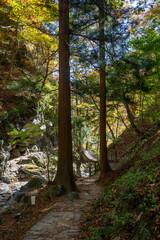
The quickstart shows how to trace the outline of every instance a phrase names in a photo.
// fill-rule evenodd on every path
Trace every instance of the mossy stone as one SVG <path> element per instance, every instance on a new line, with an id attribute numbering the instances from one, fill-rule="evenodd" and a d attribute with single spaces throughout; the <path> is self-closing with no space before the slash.
<path id="1" fill-rule="evenodd" d="M 50 186 L 50 188 L 48 190 L 48 194 L 46 195 L 59 197 L 66 194 L 66 188 L 64 186 L 58 185 L 53 185 L 55 186 Z"/>
<path id="2" fill-rule="evenodd" d="M 40 188 L 43 187 L 44 184 L 47 184 L 47 180 L 44 178 L 40 176 L 35 176 L 37 177 L 32 178 L 25 186 L 21 187 L 21 191 L 27 191 Z"/>

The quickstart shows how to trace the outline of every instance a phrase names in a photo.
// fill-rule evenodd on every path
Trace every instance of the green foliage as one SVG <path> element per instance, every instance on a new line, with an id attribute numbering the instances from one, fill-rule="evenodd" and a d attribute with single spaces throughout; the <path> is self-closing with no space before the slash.
<path id="1" fill-rule="evenodd" d="M 8 113 L 6 110 L 5 113 L 4 111 L 1 115 L 0 113 L 0 121 L 2 121 L 7 118 L 9 114 Z"/>
<path id="2" fill-rule="evenodd" d="M 87 143 L 90 137 L 90 132 L 88 127 L 83 123 L 81 121 L 79 117 L 77 117 L 72 121 L 73 131 L 72 131 L 74 143 L 77 145 L 75 146 L 80 146 L 78 145 L 83 144 Z"/>
<path id="3" fill-rule="evenodd" d="M 139 25 L 135 23 L 133 16 L 136 10 L 132 9 L 133 6 L 123 5 L 124 1 L 105 1 L 105 42 L 107 66 L 106 65 L 107 95 L 107 120 L 114 132 L 118 129 L 116 138 L 119 134 L 123 120 L 127 125 L 126 113 L 121 104 L 127 101 L 134 116 L 138 116 L 141 111 L 142 114 L 153 101 L 157 94 L 157 90 L 159 86 L 159 37 L 158 33 L 159 23 L 158 15 L 159 11 L 156 4 L 151 8 L 146 9 Z M 17 43 L 17 53 L 14 60 L 12 81 L 5 82 L 8 90 L 15 91 L 16 95 L 23 95 L 32 100 L 33 97 L 40 99 L 38 110 L 42 116 L 42 120 L 44 124 L 53 124 L 52 133 L 57 131 L 57 112 L 58 96 L 57 92 L 58 84 L 56 78 L 58 77 L 52 73 L 57 70 L 57 56 L 58 42 L 57 36 L 58 7 L 57 2 L 32 0 L 24 1 L 14 0 L 16 1 L 7 0 L 0 3 L 0 10 L 3 16 L 2 27 L 0 30 L 2 47 L 0 47 L 3 63 L 10 63 L 13 50 L 12 47 L 12 42 Z M 72 90 L 76 92 L 81 99 L 76 107 L 72 106 L 72 125 L 74 146 L 88 142 L 96 142 L 92 144 L 95 151 L 96 145 L 99 141 L 99 75 L 98 68 L 99 34 L 97 26 L 98 16 L 98 10 L 97 3 L 92 1 L 80 2 L 78 4 L 73 1 L 70 5 L 71 57 L 71 79 Z M 3 120 L 9 118 L 7 111 L 2 117 Z M 152 119 L 159 119 L 159 115 L 157 112 Z M 10 110 L 19 116 L 19 110 Z M 117 115 L 117 110 L 122 114 L 122 118 Z M 76 116 L 76 109 L 82 114 Z M 75 98 L 73 93 L 72 98 L 73 106 Z M 106 137 L 111 141 L 109 133 Z M 149 23 L 147 26 L 142 22 Z M 144 13 L 138 9 L 139 13 Z M 111 104 L 113 100 L 116 104 Z"/>
<path id="4" fill-rule="evenodd" d="M 34 125 L 30 126 L 30 129 L 26 130 L 16 130 L 16 129 L 10 132 L 9 135 L 14 136 L 15 139 L 9 143 L 12 145 L 14 145 L 20 142 L 20 143 L 24 142 L 22 143 L 28 142 L 32 139 L 30 138 L 33 138 L 44 133 L 44 130 L 41 130 L 38 125 Z"/>
<path id="5" fill-rule="evenodd" d="M 57 112 L 58 106 L 58 89 L 57 74 L 52 73 L 57 70 L 57 53 L 58 45 L 57 34 L 58 8 L 56 1 L 30 0 L 7 0 L 0 3 L 0 11 L 2 18 L 0 29 L 0 61 L 4 77 L 7 92 L 14 93 L 16 97 L 22 97 L 23 103 L 6 111 L 1 111 L 0 120 L 7 121 L 7 127 L 13 131 L 9 132 L 14 138 L 12 145 L 22 142 L 29 142 L 32 138 L 42 135 L 47 137 L 56 132 L 58 124 Z M 123 107 L 124 102 L 128 104 L 134 119 L 148 110 L 150 105 L 158 104 L 160 81 L 160 60 L 159 9 L 156 3 L 146 9 L 139 2 L 134 10 L 131 6 L 123 5 L 123 1 L 105 1 L 105 7 L 105 46 L 106 54 L 107 120 L 114 134 L 117 130 L 115 125 L 120 126 L 128 122 L 126 118 L 126 112 Z M 96 205 L 95 210 L 103 205 L 107 206 L 109 210 L 102 214 L 100 221 L 104 224 L 102 229 L 92 226 L 92 239 L 108 238 L 112 234 L 119 236 L 125 231 L 124 239 L 130 239 L 139 232 L 137 239 L 146 239 L 153 233 L 152 237 L 156 238 L 153 227 L 154 220 L 159 221 L 158 211 L 159 207 L 158 201 L 159 197 L 159 169 L 157 157 L 160 153 L 160 144 L 155 145 L 153 149 L 144 154 L 141 150 L 147 142 L 145 138 L 134 150 L 127 161 L 137 157 L 138 161 L 125 175 L 104 190 L 101 200 L 103 204 Z M 80 161 L 80 156 L 76 151 L 82 145 L 87 143 L 95 145 L 99 142 L 99 54 L 98 8 L 96 1 L 75 1 L 71 1 L 70 27 L 71 37 L 71 54 L 72 90 L 76 92 L 77 101 L 75 105 L 75 95 L 72 93 L 72 127 L 74 154 L 76 159 Z M 32 101 L 40 99 L 37 109 L 38 123 L 20 131 L 15 129 L 16 125 L 9 120 L 15 116 L 22 121 L 20 113 L 28 113 L 29 109 L 27 99 Z M 48 155 L 48 167 L 52 175 L 56 172 L 54 168 L 57 163 L 57 153 L 50 153 L 49 145 L 46 140 L 45 144 Z M 151 111 L 147 118 L 151 121 L 160 121 L 160 114 L 157 106 L 157 111 Z M 7 79 L 5 67 L 12 67 L 11 79 Z M 113 142 L 119 143 L 118 133 Z M 145 219 L 150 220 L 150 228 L 148 222 L 144 223 Z M 107 133 L 107 139 L 112 138 Z M 42 130 L 42 126 L 47 128 Z M 13 58 L 13 67 L 11 64 Z"/>
<path id="6" fill-rule="evenodd" d="M 156 221 L 159 225 L 159 213 L 160 209 L 159 200 L 160 189 L 159 188 L 160 179 L 159 170 L 160 170 L 159 163 L 160 147 L 160 143 L 158 140 L 153 148 L 144 154 L 143 153 L 141 159 L 138 159 L 134 166 L 129 169 L 129 171 L 120 178 L 116 180 L 113 184 L 105 188 L 100 199 L 95 203 L 93 211 L 96 217 L 96 222 L 100 222 L 102 227 L 98 227 L 96 223 L 94 227 L 92 222 L 94 219 L 92 215 L 88 216 L 88 220 L 93 229 L 89 228 L 89 231 L 91 234 L 89 239 L 101 239 L 102 235 L 104 239 L 110 239 L 111 235 L 118 236 L 123 236 L 124 239 L 150 239 L 157 239 L 159 234 L 158 227 L 154 226 Z M 106 212 L 101 209 L 106 209 Z"/>
<path id="7" fill-rule="evenodd" d="M 36 78 L 35 79 L 33 75 L 31 75 L 29 77 L 29 72 L 27 77 L 27 75 L 26 73 L 26 77 L 24 77 L 22 81 L 18 82 L 16 81 L 12 81 L 7 87 L 7 89 L 18 92 L 23 93 L 21 92 L 25 92 L 27 91 L 28 95 L 27 93 L 27 98 L 32 97 L 33 97 L 33 94 L 37 93 L 37 94 L 41 92 L 41 85 L 39 83 L 39 78 L 37 81 Z"/>

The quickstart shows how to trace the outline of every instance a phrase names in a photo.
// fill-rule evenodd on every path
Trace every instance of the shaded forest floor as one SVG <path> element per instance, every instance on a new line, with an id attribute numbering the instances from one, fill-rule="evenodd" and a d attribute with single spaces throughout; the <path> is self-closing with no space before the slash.
<path id="1" fill-rule="evenodd" d="M 89 210 L 87 214 L 84 214 L 80 223 L 80 237 L 76 238 L 88 240 L 92 239 L 99 240 L 105 239 L 106 240 L 155 240 L 160 239 L 160 127 L 159 123 L 157 124 L 150 124 L 144 133 L 144 136 L 130 145 L 126 144 L 126 154 L 122 159 L 124 160 L 111 175 L 108 175 L 104 189 L 100 197 Z M 124 147 L 126 135 L 123 132 L 122 138 Z"/>
<path id="2" fill-rule="evenodd" d="M 28 231 L 24 239 L 26 240 L 37 239 L 50 239 L 61 240 L 66 239 L 70 240 L 75 239 L 75 236 L 79 235 L 78 223 L 80 222 L 81 216 L 84 211 L 88 213 L 88 209 L 93 201 L 99 196 L 102 190 L 102 186 L 94 182 L 97 180 L 98 175 L 88 178 L 79 178 L 77 181 L 77 185 L 80 191 L 79 195 L 79 199 L 72 200 L 72 194 L 67 195 L 61 198 L 61 201 L 55 204 L 50 212 L 45 216 L 35 225 Z"/>
<path id="3" fill-rule="evenodd" d="M 159 125 L 156 125 L 156 131 L 154 125 L 147 129 L 146 137 L 138 141 L 134 147 L 130 146 L 130 154 L 126 153 L 127 157 L 122 160 L 117 167 L 117 163 L 111 167 L 117 168 L 108 174 L 108 176 L 103 184 L 95 182 L 98 178 L 98 174 L 89 178 L 77 178 L 77 184 L 80 190 L 80 198 L 73 201 L 66 195 L 58 198 L 54 197 L 46 197 L 48 192 L 49 185 L 41 191 L 37 197 L 36 206 L 28 206 L 28 204 L 22 209 L 10 211 L 3 215 L 3 219 L 0 219 L 1 223 L 0 228 L 0 239 L 5 240 L 27 240 L 38 239 L 36 240 L 53 239 L 57 240 L 66 239 L 121 239 L 128 240 L 133 238 L 138 231 L 142 234 L 135 239 L 147 240 L 146 239 L 152 240 L 159 236 L 158 230 L 160 225 L 160 218 L 159 214 L 160 202 L 160 177 L 159 173 L 160 153 L 160 138 Z M 150 221 L 151 233 L 155 232 L 155 236 L 146 235 L 147 227 Z M 111 227 L 108 231 L 106 224 Z M 128 235 L 128 231 L 132 232 L 132 235 Z M 103 194 L 101 194 L 104 188 Z M 79 229 L 79 224 L 81 225 Z"/>
<path id="4" fill-rule="evenodd" d="M 87 213 L 91 206 L 96 200 L 101 193 L 104 188 L 104 183 L 102 184 L 96 183 L 99 176 L 99 172 L 97 174 L 89 178 L 78 178 L 76 182 L 78 187 L 80 191 L 79 195 L 79 199 L 73 200 L 67 195 L 60 197 L 47 197 L 46 198 L 49 186 L 42 190 L 38 196 L 36 200 L 36 206 L 28 206 L 28 204 L 22 209 L 15 210 L 6 212 L 1 220 L 0 233 L 0 239 L 7 240 L 22 240 L 27 231 L 27 234 L 24 239 L 53 239 L 53 235 L 55 239 L 71 239 L 79 234 L 78 226 L 82 213 Z M 116 171 L 109 174 L 107 181 L 109 184 L 114 181 L 117 176 Z M 114 169 L 114 164 L 112 166 Z"/>

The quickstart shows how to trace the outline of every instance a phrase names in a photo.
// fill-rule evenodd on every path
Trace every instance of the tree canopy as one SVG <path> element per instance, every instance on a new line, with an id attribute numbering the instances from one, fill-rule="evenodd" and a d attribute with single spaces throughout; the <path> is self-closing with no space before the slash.
<path id="1" fill-rule="evenodd" d="M 103 143 L 106 149 L 109 143 L 115 142 L 122 131 L 130 124 L 134 130 L 134 134 L 142 139 L 144 130 L 139 128 L 139 119 L 144 122 L 144 116 L 150 107 L 159 102 L 160 73 L 159 65 L 160 61 L 159 11 L 159 1 L 107 1 L 103 0 L 67 1 L 69 14 L 66 26 L 64 21 L 63 31 L 68 27 L 67 38 L 62 37 L 66 48 L 63 52 L 63 56 L 68 50 L 68 68 L 66 68 L 64 59 L 60 69 L 60 53 L 62 45 L 60 38 L 61 27 L 60 22 L 61 11 L 57 1 L 17 0 L 2 0 L 0 4 L 1 17 L 0 22 L 0 58 L 1 78 L 8 90 L 13 92 L 19 99 L 23 97 L 24 101 L 35 101 L 36 109 L 41 115 L 40 125 L 49 124 L 53 126 L 53 132 L 57 131 L 58 122 L 62 122 L 62 127 L 65 120 L 65 111 L 72 114 L 66 126 L 72 126 L 72 138 L 65 140 L 65 145 L 70 140 L 70 156 L 66 158 L 66 162 L 70 162 L 72 151 L 79 154 L 79 149 L 86 145 L 99 155 L 99 144 Z M 60 89 L 61 80 L 57 81 L 62 71 L 69 74 L 64 79 L 61 95 L 58 102 L 58 88 Z M 1 120 L 7 119 L 8 114 L 14 114 L 6 105 L 7 112 L 2 112 Z M 107 110 L 103 117 L 104 127 L 100 135 L 100 127 L 102 123 L 101 113 L 102 108 Z M 11 130 L 18 130 L 12 118 L 9 119 Z M 67 111 L 67 102 L 64 98 L 67 86 L 68 90 L 69 107 Z M 158 113 L 148 116 L 151 122 L 154 118 L 160 119 Z M 100 84 L 103 74 L 104 79 L 100 89 Z M 67 132 L 63 129 L 64 136 L 69 136 Z M 59 118 L 56 116 L 59 108 Z M 100 103 L 103 98 L 103 107 Z M 104 140 L 101 139 L 104 132 Z M 67 81 L 69 85 L 65 85 Z"/>

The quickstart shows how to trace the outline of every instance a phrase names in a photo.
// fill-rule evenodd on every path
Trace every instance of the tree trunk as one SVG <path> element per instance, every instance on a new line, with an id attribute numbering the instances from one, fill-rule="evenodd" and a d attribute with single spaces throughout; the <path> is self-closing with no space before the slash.
<path id="1" fill-rule="evenodd" d="M 81 162 L 82 164 L 81 160 L 81 156 L 79 160 L 77 159 L 76 165 L 77 167 L 77 176 L 80 177 L 81 177 L 81 169 L 80 171 L 81 167 Z M 78 140 L 77 152 L 81 151 L 81 127 L 79 133 L 77 130 L 77 135 L 79 135 L 80 143 Z M 79 116 L 79 110 L 77 106 L 78 106 L 78 96 L 76 93 L 76 104 L 77 116 Z"/>
<path id="2" fill-rule="evenodd" d="M 115 139 L 115 136 L 113 131 L 108 121 L 106 121 L 106 123 L 109 129 L 113 139 Z"/>
<path id="3" fill-rule="evenodd" d="M 117 111 L 117 113 L 119 116 L 121 120 L 128 132 L 132 139 L 134 140 L 134 137 L 131 132 L 129 128 L 126 124 L 125 121 L 122 116 L 118 109 L 118 105 L 117 107 L 116 105 L 113 100 L 113 104 Z"/>
<path id="4" fill-rule="evenodd" d="M 62 185 L 66 188 L 68 192 L 77 190 L 76 186 L 73 173 L 72 145 L 71 122 L 71 110 L 70 87 L 70 77 L 69 54 L 70 56 L 69 47 L 69 0 L 59 0 L 59 98 L 58 121 L 58 162 L 57 173 L 54 182 L 56 184 Z"/>
<path id="5" fill-rule="evenodd" d="M 108 162 L 107 150 L 106 135 L 106 93 L 105 74 L 105 51 L 104 32 L 104 0 L 100 0 L 98 1 L 99 5 L 99 35 L 100 39 L 99 43 L 100 61 L 100 179 L 104 179 L 109 171 L 111 171 L 111 168 Z"/>
<path id="6" fill-rule="evenodd" d="M 125 94 L 123 94 L 124 100 L 124 105 L 125 107 L 127 112 L 128 118 L 133 129 L 134 129 L 138 136 L 141 136 L 141 132 L 136 125 L 134 121 L 134 117 L 129 107 L 128 103 L 126 99 Z"/>
<path id="7" fill-rule="evenodd" d="M 9 67 L 8 79 L 12 78 L 11 77 L 12 70 L 14 61 L 18 48 L 18 41 L 17 40 L 18 36 L 18 23 L 15 29 L 15 40 L 13 37 L 12 42 L 11 57 L 11 59 Z"/>

